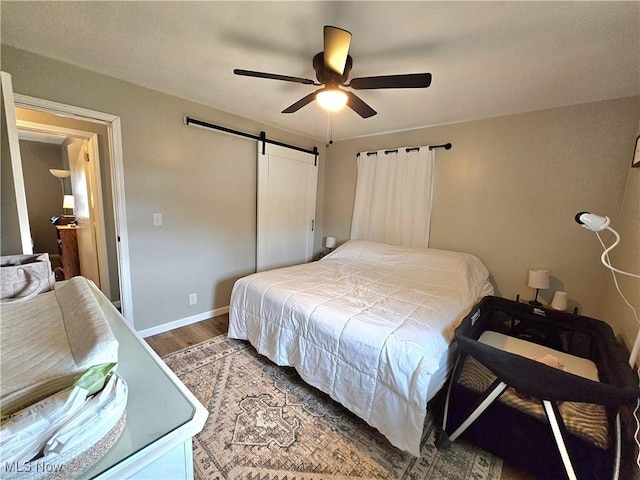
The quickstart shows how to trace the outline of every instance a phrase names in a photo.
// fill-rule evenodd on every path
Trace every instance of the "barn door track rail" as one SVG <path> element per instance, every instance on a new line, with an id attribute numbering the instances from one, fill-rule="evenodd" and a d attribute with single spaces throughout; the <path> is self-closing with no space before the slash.
<path id="1" fill-rule="evenodd" d="M 226 127 L 195 119 L 186 115 L 184 118 L 184 124 L 188 126 L 191 125 L 209 129 L 211 129 L 238 136 L 251 139 L 262 142 L 262 153 L 264 156 L 266 143 L 268 143 L 315 155 L 315 164 L 317 167 L 317 163 L 319 152 L 317 146 L 314 146 L 312 150 L 266 138 L 266 132 L 262 131 L 257 135 L 240 131 Z"/>

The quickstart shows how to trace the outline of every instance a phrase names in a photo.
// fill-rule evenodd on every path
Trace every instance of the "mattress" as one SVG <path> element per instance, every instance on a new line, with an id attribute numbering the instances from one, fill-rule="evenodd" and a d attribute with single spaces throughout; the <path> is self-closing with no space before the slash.
<path id="1" fill-rule="evenodd" d="M 493 292 L 487 269 L 478 258 L 470 254 L 440 250 L 397 247 L 367 241 L 352 240 L 317 262 L 252 274 L 237 281 L 233 289 L 230 306 L 229 337 L 250 341 L 257 351 L 279 365 L 293 366 L 306 382 L 326 393 L 378 430 L 396 447 L 418 456 L 428 401 L 442 386 L 450 369 L 450 346 L 455 328 L 478 299 Z"/>

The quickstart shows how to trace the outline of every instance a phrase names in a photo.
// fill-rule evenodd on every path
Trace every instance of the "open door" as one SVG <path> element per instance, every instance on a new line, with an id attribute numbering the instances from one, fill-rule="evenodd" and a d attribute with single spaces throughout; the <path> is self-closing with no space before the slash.
<path id="1" fill-rule="evenodd" d="M 11 105 L 6 114 L 4 108 L 2 117 L 3 121 L 9 114 L 13 120 L 16 151 L 19 147 L 14 107 L 28 109 L 105 125 L 107 129 L 107 147 L 109 151 L 109 169 L 111 173 L 111 184 L 115 225 L 116 247 L 120 299 L 119 306 L 126 319 L 133 324 L 133 307 L 129 258 L 126 204 L 124 185 L 124 175 L 120 118 L 115 115 L 19 94 L 15 94 Z M 14 236 L 18 236 L 18 244 L 22 243 L 31 249 L 28 214 L 26 208 L 26 197 L 22 178 L 21 185 L 24 208 L 16 216 L 16 225 L 21 220 L 26 226 L 26 230 L 9 229 L 5 230 L 5 211 L 15 213 L 16 200 L 20 204 L 18 187 L 16 189 L 12 208 L 8 208 L 10 201 L 5 206 L 5 196 L 15 193 L 4 189 L 6 179 L 4 174 L 5 170 L 4 161 L 10 157 L 4 153 L 10 149 L 3 131 L 2 140 L 2 216 L 2 247 L 4 252 L 5 233 L 9 232 Z M 91 170 L 97 174 L 92 175 L 96 191 L 99 187 L 99 183 L 96 147 L 89 137 L 91 159 L 97 166 Z M 10 84 L 11 76 L 2 72 L 2 95 L 4 99 L 6 90 L 5 83 Z M 99 247 L 98 254 L 106 259 L 109 255 Z M 103 293 L 107 288 L 109 282 L 102 279 Z M 92 201 L 96 208 L 103 208 L 97 206 L 97 195 Z M 106 275 L 105 270 L 101 268 L 100 275 Z M 31 253 L 25 249 L 22 253 Z"/>
<path id="2" fill-rule="evenodd" d="M 95 219 L 93 214 L 91 190 L 89 185 L 88 150 L 88 141 L 79 139 L 69 139 L 65 142 L 68 157 L 74 203 L 74 212 L 77 225 L 76 230 L 77 234 L 78 250 L 80 265 L 80 270 L 83 276 L 93 281 L 101 289 L 100 273 L 97 252 L 97 243 L 95 227 Z"/>

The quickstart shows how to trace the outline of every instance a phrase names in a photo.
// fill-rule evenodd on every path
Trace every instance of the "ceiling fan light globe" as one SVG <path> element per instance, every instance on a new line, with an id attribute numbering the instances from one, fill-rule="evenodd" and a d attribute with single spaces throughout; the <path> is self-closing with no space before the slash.
<path id="1" fill-rule="evenodd" d="M 348 98 L 345 92 L 336 88 L 326 88 L 316 92 L 316 101 L 319 103 L 321 107 L 328 111 L 333 112 L 340 110 L 346 105 Z"/>

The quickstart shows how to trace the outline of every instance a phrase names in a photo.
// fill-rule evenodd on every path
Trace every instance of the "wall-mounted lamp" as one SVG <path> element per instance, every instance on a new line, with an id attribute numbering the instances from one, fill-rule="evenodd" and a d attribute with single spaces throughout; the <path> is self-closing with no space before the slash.
<path id="1" fill-rule="evenodd" d="M 534 300 L 529 301 L 529 304 L 536 306 L 542 305 L 538 300 L 538 293 L 540 289 L 548 289 L 550 286 L 550 279 L 548 270 L 529 270 L 528 286 L 536 290 L 535 296 Z"/>
<path id="2" fill-rule="evenodd" d="M 615 238 L 614 244 L 605 249 L 601 256 L 601 262 L 612 271 L 637 278 L 640 278 L 640 275 L 635 274 L 619 270 L 613 267 L 610 262 L 608 255 L 610 251 L 614 249 L 620 242 L 620 236 L 613 228 L 609 227 L 610 223 L 609 217 L 605 216 L 604 217 L 586 212 L 580 212 L 575 217 L 576 222 L 587 229 L 597 233 L 605 229 L 611 231 Z M 600 241 L 604 248 L 604 245 L 598 234 Z"/>
<path id="3" fill-rule="evenodd" d="M 608 254 L 620 243 L 620 236 L 614 229 L 610 227 L 610 219 L 606 216 L 601 216 L 587 212 L 579 212 L 575 217 L 576 222 L 588 230 L 595 232 L 604 250 L 601 256 L 601 261 L 605 267 L 614 272 L 614 281 L 618 292 L 627 305 L 632 311 L 636 321 L 640 323 L 636 310 L 629 302 L 623 294 L 619 287 L 615 276 L 615 272 L 636 278 L 640 278 L 640 275 L 620 270 L 612 266 Z M 633 349 L 629 358 L 629 365 L 633 368 L 640 349 L 640 331 L 639 331 L 634 343 Z M 600 236 L 599 232 L 605 229 L 611 231 L 615 238 L 614 242 L 611 246 L 606 247 Z"/>
<path id="4" fill-rule="evenodd" d="M 585 228 L 592 231 L 597 232 L 607 229 L 614 231 L 609 227 L 610 221 L 609 217 L 592 214 L 588 212 L 581 212 L 575 215 L 576 222 L 581 225 Z"/>

